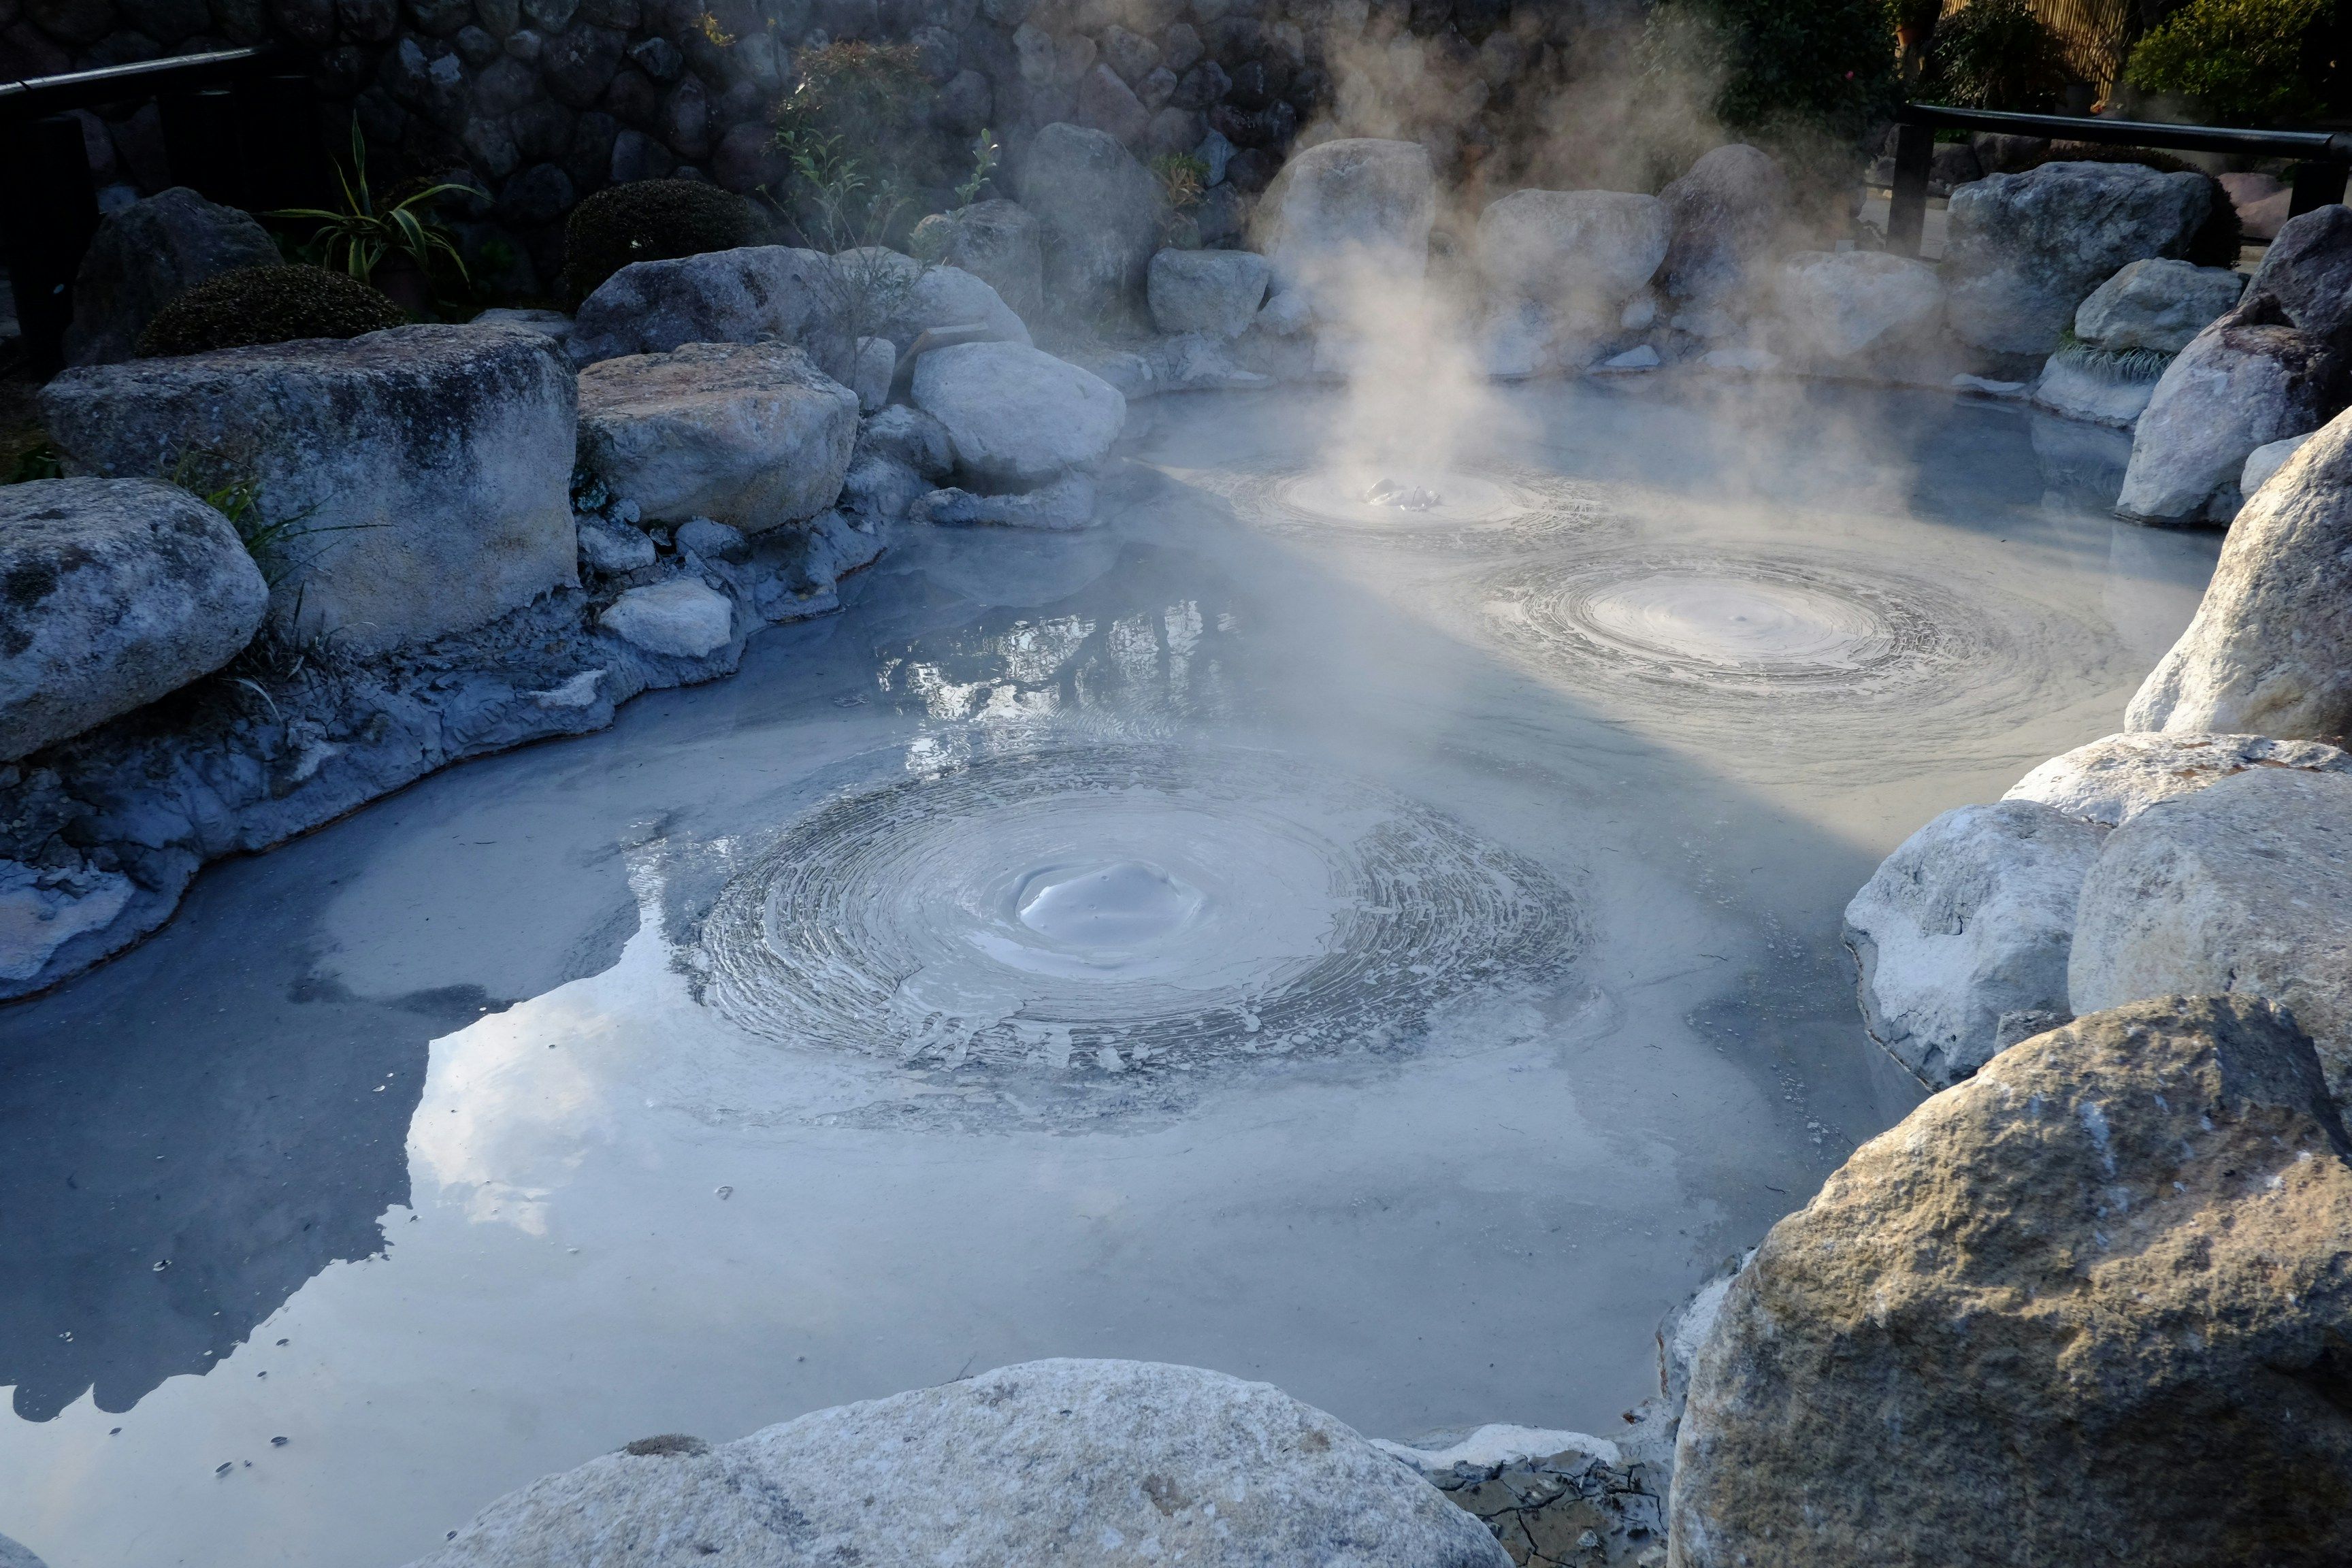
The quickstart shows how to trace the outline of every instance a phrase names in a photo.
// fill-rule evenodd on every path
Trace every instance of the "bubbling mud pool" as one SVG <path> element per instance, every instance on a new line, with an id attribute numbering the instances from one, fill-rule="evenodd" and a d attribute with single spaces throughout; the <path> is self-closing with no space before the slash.
<path id="1" fill-rule="evenodd" d="M 737 1023 L 770 1037 L 946 1068 L 1068 1069 L 1074 1058 L 1115 1071 L 1154 1065 L 1189 1072 L 1230 1057 L 1409 1046 L 1447 996 L 1547 974 L 1573 956 L 1580 933 L 1569 895 L 1540 868 L 1402 795 L 1275 753 L 1149 744 L 1027 752 L 992 758 L 841 797 L 808 814 L 722 891 L 703 930 L 708 998 Z"/>
<path id="2" fill-rule="evenodd" d="M 110 964 L 0 1015 L 0 1525 L 59 1568 L 384 1568 L 422 1554 L 497 1494 L 652 1434 L 730 1438 L 802 1413 L 1045 1355 L 1171 1360 L 1270 1381 L 1369 1433 L 1399 1437 L 1493 1421 L 1603 1432 L 1654 1389 L 1657 1318 L 1917 1100 L 1860 1030 L 1839 911 L 1884 854 L 1937 811 L 1994 796 L 2042 758 L 2114 729 L 2130 691 L 2192 614 L 2215 544 L 2106 516 L 2124 442 L 1949 398 L 1774 390 L 1769 409 L 1618 384 L 1517 388 L 1485 446 L 1347 465 L 1345 400 L 1304 393 L 1138 403 L 1130 467 L 1105 475 L 1102 526 L 1073 536 L 908 528 L 828 617 L 758 637 L 734 679 L 631 704 L 608 731 L 469 763 L 276 851 L 208 868 L 174 922 Z M 1379 479 L 1438 498 L 1423 510 L 1366 502 Z"/>

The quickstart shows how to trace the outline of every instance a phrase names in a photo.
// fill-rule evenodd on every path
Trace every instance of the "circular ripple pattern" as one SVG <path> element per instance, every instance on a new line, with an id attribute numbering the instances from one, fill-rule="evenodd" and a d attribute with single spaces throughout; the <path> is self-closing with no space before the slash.
<path id="1" fill-rule="evenodd" d="M 944 1067 L 1190 1068 L 1233 1056 L 1409 1047 L 1439 1005 L 1475 988 L 1544 976 L 1576 950 L 1582 934 L 1571 900 L 1541 868 L 1395 794 L 1266 753 L 1135 744 L 1004 755 L 837 798 L 812 811 L 723 889 L 704 927 L 705 996 L 738 1023 L 765 1036 Z"/>
<path id="2" fill-rule="evenodd" d="M 1480 580 L 1480 607 L 1491 634 L 1518 662 L 1579 697 L 1594 697 L 1630 724 L 1774 770 L 1846 766 L 1866 757 L 1875 777 L 1929 766 L 1956 725 L 1969 732 L 2045 721 L 2055 691 L 2072 690 L 2115 669 L 2124 652 L 2103 625 L 1956 563 L 1930 581 L 1861 558 L 1822 551 L 1695 545 L 1566 554 L 1517 563 Z"/>
<path id="3" fill-rule="evenodd" d="M 1452 552 L 1518 548 L 1593 525 L 1605 515 L 1598 488 L 1531 469 L 1489 467 L 1472 469 L 1402 468 L 1383 473 L 1341 471 L 1318 466 L 1295 465 L 1253 469 L 1245 468 L 1203 471 L 1188 476 L 1193 482 L 1224 496 L 1248 522 L 1277 533 L 1338 535 L 1355 541 Z M 1437 503 L 1418 509 L 1367 499 L 1380 480 L 1436 494 Z"/>
<path id="4" fill-rule="evenodd" d="M 1937 585 L 1802 556 L 1655 551 L 1628 552 L 1531 564 L 1487 581 L 1486 608 L 1490 622 L 1505 639 L 1550 664 L 1654 685 L 1759 695 L 1817 692 L 1847 700 L 1916 689 L 1970 667 L 2001 666 L 2010 638 L 2000 614 Z"/>

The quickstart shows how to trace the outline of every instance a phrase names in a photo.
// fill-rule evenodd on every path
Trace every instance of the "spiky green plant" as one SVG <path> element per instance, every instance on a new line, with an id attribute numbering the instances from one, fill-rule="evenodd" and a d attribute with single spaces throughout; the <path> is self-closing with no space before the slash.
<path id="1" fill-rule="evenodd" d="M 446 260 L 468 285 L 472 281 L 450 233 L 428 215 L 429 204 L 446 194 L 468 192 L 470 188 L 451 182 L 428 185 L 380 210 L 367 177 L 364 140 L 356 120 L 352 127 L 351 164 L 335 164 L 342 205 L 337 209 L 313 208 L 283 209 L 266 215 L 276 218 L 318 225 L 308 247 L 318 264 L 368 284 L 387 255 L 397 253 L 407 257 L 420 271 L 429 275 L 436 260 Z"/>

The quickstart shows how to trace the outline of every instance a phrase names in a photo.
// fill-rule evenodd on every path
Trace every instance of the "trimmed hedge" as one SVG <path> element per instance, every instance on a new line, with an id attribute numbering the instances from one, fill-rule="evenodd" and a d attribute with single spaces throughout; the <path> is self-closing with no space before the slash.
<path id="1" fill-rule="evenodd" d="M 195 287 L 160 310 L 144 331 L 137 347 L 141 357 L 169 357 L 224 349 L 308 339 L 344 339 L 406 323 L 407 316 L 383 293 L 344 274 L 304 265 L 271 265 L 235 268 Z"/>
<path id="2" fill-rule="evenodd" d="M 672 258 L 757 244 L 761 227 L 757 211 L 748 200 L 701 180 L 661 179 L 634 182 L 609 187 L 589 196 L 574 208 L 566 226 L 566 263 L 560 289 L 565 304 L 574 308 L 619 269 L 635 262 Z"/>

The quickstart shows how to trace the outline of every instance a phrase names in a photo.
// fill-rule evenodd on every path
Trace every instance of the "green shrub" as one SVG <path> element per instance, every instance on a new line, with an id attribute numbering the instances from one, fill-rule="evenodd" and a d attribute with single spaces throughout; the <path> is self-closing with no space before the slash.
<path id="1" fill-rule="evenodd" d="M 566 261 L 560 291 L 567 304 L 575 306 L 622 268 L 638 261 L 667 259 L 742 247 L 758 241 L 759 214 L 748 200 L 700 180 L 662 179 L 612 185 L 589 196 L 574 208 L 566 226 Z"/>
<path id="2" fill-rule="evenodd" d="M 792 173 L 782 192 L 770 193 L 806 245 L 826 250 L 904 242 L 904 230 L 949 195 L 961 166 L 970 165 L 978 175 L 964 182 L 975 193 L 993 169 L 996 148 L 987 136 L 969 150 L 946 138 L 930 124 L 931 87 L 921 75 L 913 46 L 845 40 L 795 54 L 796 85 L 775 111 L 776 143 Z"/>
<path id="3" fill-rule="evenodd" d="M 1670 37 L 1688 26 L 1704 42 L 1723 79 L 1714 109 L 1726 124 L 1738 131 L 1809 121 L 1846 136 L 1857 136 L 1873 118 L 1885 116 L 1897 99 L 1895 16 L 1890 0 L 1670 0 L 1653 12 L 1651 37 Z"/>
<path id="4" fill-rule="evenodd" d="M 846 137 L 861 153 L 869 150 L 886 165 L 916 151 L 919 142 L 928 152 L 927 111 L 932 90 L 919 70 L 918 53 L 912 45 L 845 40 L 795 53 L 793 59 L 799 79 L 778 110 L 777 128 L 786 138 L 797 134 Z"/>
<path id="5" fill-rule="evenodd" d="M 2052 110 L 2072 79 L 2061 41 L 2035 13 L 2027 0 L 1974 0 L 1964 8 L 1940 21 L 1934 34 L 1921 96 L 1930 100 L 1970 107 L 2034 112 Z"/>
<path id="6" fill-rule="evenodd" d="M 308 339 L 343 339 L 405 323 L 406 317 L 385 294 L 347 275 L 305 265 L 274 265 L 236 268 L 194 287 L 155 315 L 139 342 L 142 357 L 168 357 L 223 349 Z"/>
<path id="7" fill-rule="evenodd" d="M 2014 165 L 2020 171 L 2051 162 L 2085 162 L 2141 164 L 2167 173 L 2194 173 L 2206 181 L 2210 197 L 2208 216 L 2183 257 L 2198 266 L 2235 268 L 2243 241 L 2242 220 L 2225 188 L 2215 176 L 2171 154 L 2150 149 L 2060 142 Z"/>
<path id="8" fill-rule="evenodd" d="M 2126 73 L 2128 84 L 2146 92 L 2178 94 L 2196 100 L 2206 114 L 2223 121 L 2259 123 L 2307 115 L 2317 107 L 2319 96 L 2305 69 L 2307 35 L 2329 15 L 2334 0 L 2194 0 L 2143 38 L 2131 52 Z"/>

